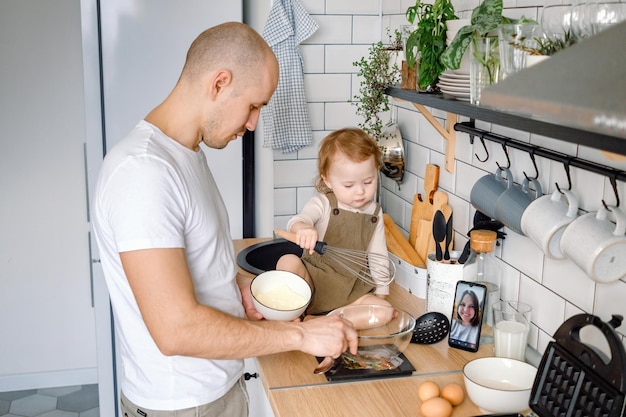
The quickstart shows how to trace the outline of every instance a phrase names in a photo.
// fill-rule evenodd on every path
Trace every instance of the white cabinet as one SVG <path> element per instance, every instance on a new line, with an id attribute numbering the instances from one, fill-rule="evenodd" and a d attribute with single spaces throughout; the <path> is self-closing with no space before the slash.
<path id="1" fill-rule="evenodd" d="M 93 383 L 97 381 L 95 328 L 90 275 L 88 235 L 89 231 L 85 167 L 85 119 L 80 10 L 78 0 L 31 1 L 3 0 L 0 5 L 0 176 L 0 324 L 2 342 L 0 346 L 0 392 L 37 387 Z"/>
<path id="2" fill-rule="evenodd" d="M 255 358 L 249 358 L 245 360 L 245 366 L 244 375 L 247 379 L 246 384 L 249 397 L 249 415 L 252 417 L 274 417 L 273 411 L 270 404 L 261 379 L 259 375 L 258 366 Z"/>

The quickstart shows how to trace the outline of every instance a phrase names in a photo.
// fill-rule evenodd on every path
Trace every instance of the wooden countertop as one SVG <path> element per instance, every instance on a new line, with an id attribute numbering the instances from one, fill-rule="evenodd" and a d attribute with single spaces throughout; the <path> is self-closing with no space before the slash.
<path id="1" fill-rule="evenodd" d="M 493 344 L 484 345 L 475 353 L 449 348 L 445 340 L 433 345 L 410 344 L 403 353 L 417 370 L 410 376 L 342 382 L 329 382 L 324 375 L 313 375 L 313 370 L 317 364 L 316 357 L 297 351 L 257 357 L 260 375 L 276 417 L 312 417 L 329 416 L 382 417 L 421 416 L 419 411 L 420 401 L 417 397 L 417 387 L 426 380 L 433 380 L 442 387 L 449 382 L 456 382 L 463 385 L 462 368 L 468 361 L 480 357 L 491 356 L 493 352 Z M 425 312 L 425 300 L 416 297 L 397 284 L 392 282 L 389 300 L 391 304 L 418 317 Z M 463 417 L 481 414 L 480 410 L 467 398 L 462 404 L 454 408 L 452 417 Z M 248 246 L 268 239 L 245 239 L 234 241 L 236 253 Z"/>
<path id="2" fill-rule="evenodd" d="M 421 417 L 420 407 L 421 403 L 417 396 L 418 387 L 425 381 L 429 380 L 435 382 L 441 387 L 450 382 L 455 382 L 463 386 L 463 376 L 459 372 L 450 374 L 428 375 L 373 380 L 365 382 L 338 383 L 281 389 L 272 389 L 269 393 L 272 406 L 276 417 L 296 416 L 327 417 Z M 476 416 L 482 414 L 479 409 L 467 398 L 463 403 L 453 409 L 452 417 L 461 417 Z"/>

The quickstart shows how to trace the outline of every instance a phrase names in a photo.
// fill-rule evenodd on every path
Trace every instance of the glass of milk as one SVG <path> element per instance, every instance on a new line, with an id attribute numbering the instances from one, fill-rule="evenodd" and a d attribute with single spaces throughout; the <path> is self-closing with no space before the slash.
<path id="1" fill-rule="evenodd" d="M 524 361 L 528 335 L 530 328 L 532 306 L 524 303 L 512 301 L 501 301 L 493 305 L 493 317 L 495 325 L 494 330 L 494 353 L 496 357 L 505 357 Z"/>

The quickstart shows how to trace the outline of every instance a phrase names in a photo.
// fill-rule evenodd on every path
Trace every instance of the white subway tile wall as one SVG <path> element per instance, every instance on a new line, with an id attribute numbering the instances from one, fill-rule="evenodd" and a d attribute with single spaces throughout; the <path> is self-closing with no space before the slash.
<path id="1" fill-rule="evenodd" d="M 344 102 L 350 98 L 350 76 L 346 74 L 338 74 L 331 73 L 327 74 L 308 74 L 304 76 L 305 88 L 307 92 L 307 99 L 313 102 Z"/>
<path id="2" fill-rule="evenodd" d="M 360 121 L 350 100 L 358 93 L 359 82 L 353 62 L 366 55 L 370 44 L 379 40 L 387 41 L 387 27 L 394 29 L 402 24 L 408 24 L 404 16 L 405 9 L 414 4 L 414 0 L 300 0 L 321 28 L 302 45 L 306 88 L 315 144 L 292 154 L 274 153 L 275 227 L 284 227 L 291 216 L 297 212 L 314 192 L 313 185 L 316 172 L 316 155 L 319 142 L 329 131 L 348 126 L 356 126 Z M 626 282 L 622 280 L 608 284 L 595 283 L 569 260 L 557 261 L 549 259 L 527 238 L 505 229 L 507 235 L 495 252 L 501 261 L 503 299 L 523 301 L 533 306 L 533 327 L 529 340 L 531 346 L 543 352 L 555 331 L 567 317 L 583 312 L 595 314 L 608 321 L 613 313 L 626 316 Z M 486 152 L 478 138 L 472 145 L 467 134 L 457 133 L 456 157 L 453 174 L 444 169 L 445 141 L 410 102 L 394 101 L 398 108 L 397 121 L 403 134 L 406 157 L 406 172 L 404 180 L 400 185 L 388 178 L 383 178 L 380 200 L 384 208 L 407 234 L 414 194 L 423 192 L 423 175 L 426 164 L 435 163 L 441 167 L 439 186 L 448 193 L 454 213 L 455 249 L 460 250 L 465 244 L 475 211 L 469 200 L 470 191 L 476 180 L 497 168 L 496 162 L 507 164 L 502 145 L 485 141 L 489 159 L 483 164 Z M 494 125 L 477 120 L 476 127 L 522 141 L 624 170 L 626 162 L 609 159 L 599 151 L 539 135 Z M 604 198 L 608 204 L 615 204 L 615 197 L 609 178 L 573 167 L 570 171 L 572 189 L 579 198 L 581 211 L 596 211 Z M 540 182 L 544 193 L 553 192 L 556 182 L 562 187 L 569 187 L 564 164 L 536 156 Z M 561 0 L 505 0 L 503 15 L 514 18 L 524 16 L 537 19 L 544 4 L 560 4 Z M 516 179 L 536 175 L 529 153 L 509 148 L 512 171 Z M 479 0 L 455 0 L 454 4 L 457 16 L 468 19 Z M 626 184 L 618 181 L 618 191 L 624 203 L 626 199 Z M 433 110 L 433 114 L 444 124 L 446 115 L 443 111 Z M 586 337 L 600 345 L 602 337 L 592 334 Z M 617 330 L 626 335 L 626 324 Z"/>
<path id="3" fill-rule="evenodd" d="M 287 188 L 274 188 L 274 214 L 278 216 L 287 215 L 292 215 L 297 208 L 297 189 L 291 187 Z"/>

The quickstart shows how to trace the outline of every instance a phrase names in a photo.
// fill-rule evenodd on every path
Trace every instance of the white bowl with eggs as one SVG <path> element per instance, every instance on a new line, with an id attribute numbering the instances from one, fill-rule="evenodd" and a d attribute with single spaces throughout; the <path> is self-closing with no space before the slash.
<path id="1" fill-rule="evenodd" d="M 293 273 L 286 271 L 270 270 L 257 275 L 252 281 L 251 290 L 254 307 L 268 320 L 287 321 L 293 320 L 301 316 L 311 301 L 312 292 L 310 287 L 304 279 Z"/>
<path id="2" fill-rule="evenodd" d="M 481 410 L 484 414 L 497 413 L 514 413 L 521 412 L 529 408 L 530 393 L 536 376 L 537 370 L 534 366 L 522 361 L 507 358 L 493 357 L 486 357 L 473 360 L 467 363 L 463 370 L 464 383 L 468 396 Z"/>

